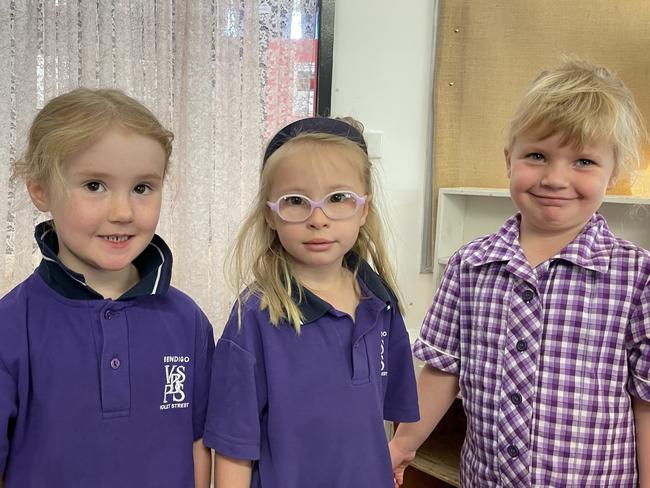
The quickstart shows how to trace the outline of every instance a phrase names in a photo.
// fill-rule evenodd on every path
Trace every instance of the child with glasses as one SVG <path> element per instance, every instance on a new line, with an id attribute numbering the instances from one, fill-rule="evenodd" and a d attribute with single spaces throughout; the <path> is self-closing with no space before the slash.
<path id="1" fill-rule="evenodd" d="M 288 125 L 271 140 L 264 156 L 259 190 L 253 211 L 244 222 L 234 250 L 234 284 L 241 293 L 216 348 L 204 443 L 216 450 L 215 479 L 217 488 L 259 487 L 268 488 L 393 488 L 393 479 L 383 420 L 414 421 L 419 418 L 409 340 L 395 292 L 396 286 L 383 241 L 380 220 L 373 198 L 371 166 L 362 134 L 352 121 L 324 118 L 307 118 Z"/>
<path id="2" fill-rule="evenodd" d="M 474 487 L 629 487 L 650 485 L 650 252 L 613 235 L 598 210 L 606 193 L 626 169 L 632 169 L 640 160 L 640 145 L 645 135 L 642 118 L 627 87 L 607 70 L 578 60 L 568 60 L 561 67 L 541 74 L 528 89 L 511 123 L 505 158 L 511 196 L 519 211 L 496 232 L 465 245 L 451 258 L 414 347 L 414 354 L 427 363 L 418 380 L 422 421 L 399 426 L 390 447 L 397 482 L 402 482 L 405 467 L 460 391 L 468 424 L 461 456 L 461 484 Z"/>
<path id="3" fill-rule="evenodd" d="M 35 238 L 43 257 L 35 272 L 0 300 L 0 488 L 87 488 L 169 488 L 210 487 L 211 452 L 201 443 L 208 397 L 214 339 L 211 325 L 194 301 L 171 285 L 172 253 L 155 231 L 159 219 L 164 181 L 171 153 L 173 136 L 145 106 L 118 90 L 80 88 L 51 99 L 35 117 L 30 130 L 26 155 L 15 163 L 14 176 L 23 178 L 35 207 L 53 218 L 36 226 Z"/>

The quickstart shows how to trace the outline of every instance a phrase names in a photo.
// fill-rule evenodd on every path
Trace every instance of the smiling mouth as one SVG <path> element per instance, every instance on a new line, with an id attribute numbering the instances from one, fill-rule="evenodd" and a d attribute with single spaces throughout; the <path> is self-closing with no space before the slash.
<path id="1" fill-rule="evenodd" d="M 102 236 L 103 239 L 112 242 L 118 243 L 127 241 L 132 236 L 126 235 L 111 235 L 107 236 Z"/>
<path id="2" fill-rule="evenodd" d="M 564 197 L 551 195 L 540 195 L 532 193 L 530 193 L 530 195 L 539 200 L 549 202 L 565 203 L 568 202 L 575 200 L 575 198 Z"/>

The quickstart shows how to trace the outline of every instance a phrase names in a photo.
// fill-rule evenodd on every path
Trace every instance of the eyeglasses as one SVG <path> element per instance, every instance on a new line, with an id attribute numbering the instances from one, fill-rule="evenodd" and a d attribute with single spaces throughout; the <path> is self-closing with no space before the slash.
<path id="1" fill-rule="evenodd" d="M 325 196 L 319 201 L 315 201 L 303 195 L 297 194 L 290 194 L 281 196 L 277 201 L 273 202 L 268 201 L 267 204 L 273 212 L 277 213 L 283 221 L 291 223 L 298 223 L 306 221 L 312 214 L 316 208 L 320 208 L 327 217 L 333 220 L 340 220 L 352 217 L 358 210 L 362 206 L 366 203 L 367 196 L 360 196 L 353 192 L 339 190 L 330 193 Z"/>

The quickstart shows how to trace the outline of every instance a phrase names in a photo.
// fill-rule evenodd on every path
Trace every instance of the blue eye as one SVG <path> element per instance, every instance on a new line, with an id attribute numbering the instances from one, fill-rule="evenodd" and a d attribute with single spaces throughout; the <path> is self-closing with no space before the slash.
<path id="1" fill-rule="evenodd" d="M 580 159 L 576 161 L 577 166 L 582 167 L 586 167 L 590 166 L 595 165 L 595 162 L 591 160 L 587 159 Z"/>
<path id="2" fill-rule="evenodd" d="M 545 158 L 544 157 L 541 153 L 531 153 L 527 155 L 527 159 L 528 158 L 534 161 L 541 161 Z"/>

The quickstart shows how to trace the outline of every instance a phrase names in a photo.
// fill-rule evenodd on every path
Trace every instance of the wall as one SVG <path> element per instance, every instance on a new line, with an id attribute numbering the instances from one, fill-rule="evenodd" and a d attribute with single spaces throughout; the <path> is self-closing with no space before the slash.
<path id="1" fill-rule="evenodd" d="M 388 237 L 400 287 L 407 307 L 406 322 L 413 341 L 432 298 L 432 274 L 420 274 L 421 248 L 423 229 L 425 188 L 431 184 L 425 172 L 429 163 L 427 146 L 430 135 L 429 120 L 431 110 L 432 76 L 431 66 L 433 42 L 434 0 L 409 0 L 339 0 L 336 4 L 333 63 L 332 114 L 336 116 L 350 115 L 363 122 L 367 131 L 381 133 L 381 158 L 375 161 L 381 191 L 380 196 L 390 228 Z"/>

